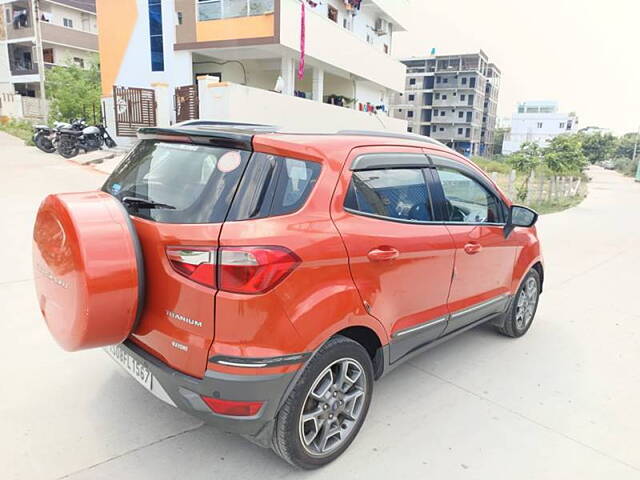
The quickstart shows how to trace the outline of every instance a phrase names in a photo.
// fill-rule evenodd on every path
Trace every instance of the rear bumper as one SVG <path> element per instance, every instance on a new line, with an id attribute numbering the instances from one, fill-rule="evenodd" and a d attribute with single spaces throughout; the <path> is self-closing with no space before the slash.
<path id="1" fill-rule="evenodd" d="M 208 370 L 204 378 L 200 379 L 183 374 L 171 368 L 150 354 L 128 341 L 120 346 L 137 360 L 147 366 L 153 375 L 155 381 L 159 383 L 176 407 L 225 431 L 253 437 L 261 444 L 270 439 L 273 422 L 282 400 L 298 372 L 274 375 L 233 375 Z M 202 400 L 201 395 L 228 400 L 265 402 L 257 415 L 250 417 L 236 417 L 217 415 Z"/>

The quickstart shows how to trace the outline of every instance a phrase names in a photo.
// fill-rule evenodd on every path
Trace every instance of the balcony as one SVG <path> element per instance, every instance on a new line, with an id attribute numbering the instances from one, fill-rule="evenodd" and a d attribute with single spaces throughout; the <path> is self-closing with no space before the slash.
<path id="1" fill-rule="evenodd" d="M 390 56 L 375 48 L 357 35 L 311 9 L 307 9 L 306 24 L 306 55 L 323 63 L 350 73 L 356 76 L 395 91 L 404 91 L 406 67 L 401 63 Z M 300 52 L 300 2 L 296 0 L 280 0 L 280 43 L 297 54 Z"/>
<path id="2" fill-rule="evenodd" d="M 198 0 L 198 21 L 204 21 L 253 16 L 268 14 L 274 12 L 274 7 L 275 0 Z"/>
<path id="3" fill-rule="evenodd" d="M 32 62 L 16 61 L 9 61 L 11 76 L 36 75 L 38 74 L 38 68 L 36 64 Z"/>
<path id="4" fill-rule="evenodd" d="M 48 42 L 56 44 L 61 44 L 82 49 L 94 51 L 98 52 L 98 35 L 80 30 L 68 28 L 46 22 L 40 22 L 41 28 L 42 38 L 44 42 Z"/>
<path id="5" fill-rule="evenodd" d="M 35 33 L 33 26 L 32 16 L 31 11 L 27 2 L 16 2 L 12 5 L 12 9 L 7 10 L 8 15 L 6 29 L 7 40 L 11 40 L 34 37 Z"/>

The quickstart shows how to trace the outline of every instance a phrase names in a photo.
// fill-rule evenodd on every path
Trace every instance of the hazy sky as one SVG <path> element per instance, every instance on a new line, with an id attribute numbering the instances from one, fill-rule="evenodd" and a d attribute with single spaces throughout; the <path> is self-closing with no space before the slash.
<path id="1" fill-rule="evenodd" d="M 482 48 L 503 73 L 499 103 L 499 116 L 510 116 L 519 100 L 558 100 L 561 111 L 574 111 L 579 115 L 581 127 L 594 125 L 612 129 L 618 134 L 637 130 L 640 125 L 640 0 L 412 0 L 415 11 L 410 31 L 394 37 L 394 55 L 402 57 L 428 54 L 431 48 L 436 48 L 439 55 L 475 52 Z"/>

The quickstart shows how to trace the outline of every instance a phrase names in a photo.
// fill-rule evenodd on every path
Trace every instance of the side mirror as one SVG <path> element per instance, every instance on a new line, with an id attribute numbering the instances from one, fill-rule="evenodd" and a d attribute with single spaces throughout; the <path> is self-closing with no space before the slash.
<path id="1" fill-rule="evenodd" d="M 539 216 L 534 210 L 523 206 L 515 205 L 511 206 L 508 219 L 504 229 L 504 235 L 506 239 L 516 227 L 521 227 L 528 228 L 535 225 Z"/>

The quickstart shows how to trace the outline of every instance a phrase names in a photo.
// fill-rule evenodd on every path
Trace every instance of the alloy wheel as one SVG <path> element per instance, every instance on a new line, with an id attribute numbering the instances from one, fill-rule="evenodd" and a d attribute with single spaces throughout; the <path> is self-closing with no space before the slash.
<path id="1" fill-rule="evenodd" d="M 526 281 L 524 286 L 519 295 L 517 300 L 515 321 L 516 327 L 520 330 L 524 330 L 531 322 L 534 315 L 538 300 L 539 291 L 537 281 L 535 277 L 531 276 Z"/>
<path id="2" fill-rule="evenodd" d="M 306 397 L 299 422 L 299 435 L 303 446 L 308 453 L 314 456 L 326 456 L 331 454 L 351 436 L 362 414 L 366 398 L 366 377 L 362 365 L 356 360 L 349 358 L 344 358 L 334 362 L 323 370 L 313 384 Z"/>

